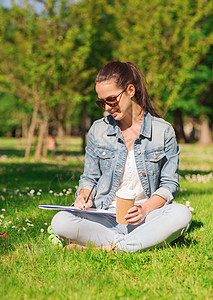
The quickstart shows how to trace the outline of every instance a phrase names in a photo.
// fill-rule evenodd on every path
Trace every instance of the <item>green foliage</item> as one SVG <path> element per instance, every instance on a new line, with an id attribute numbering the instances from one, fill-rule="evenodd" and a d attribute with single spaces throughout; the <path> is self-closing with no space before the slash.
<path id="1" fill-rule="evenodd" d="M 149 90 L 156 107 L 164 114 L 170 109 L 174 111 L 179 108 L 182 110 L 197 116 L 200 105 L 206 106 L 200 100 L 204 91 L 209 91 L 212 78 L 211 66 L 204 63 L 209 58 L 213 40 L 211 11 L 212 13 L 212 2 L 203 0 L 193 1 L 188 0 L 184 2 L 180 0 L 162 2 L 158 0 L 146 1 L 140 1 L 130 0 L 125 4 L 117 0 L 115 12 L 117 19 L 116 23 L 119 28 L 121 39 L 119 46 L 116 50 L 117 57 L 121 58 L 125 61 L 129 60 L 134 62 L 145 72 L 149 86 Z M 120 14 L 116 14 L 117 10 Z"/>
<path id="2" fill-rule="evenodd" d="M 28 114 L 31 114 L 32 109 L 31 105 L 23 101 L 18 100 L 13 94 L 6 93 L 0 93 L 0 117 L 1 115 L 0 122 L 0 134 L 3 135 L 7 133 L 7 132 L 11 132 L 15 131 L 16 128 L 20 128 L 23 120 L 28 119 Z"/>
<path id="3" fill-rule="evenodd" d="M 184 1 L 178 0 L 166 1 L 154 0 L 148 1 L 142 0 L 117 1 L 102 0 L 72 1 L 67 0 L 59 1 L 51 0 L 42 2 L 45 6 L 39 15 L 31 4 L 27 4 L 23 1 L 21 7 L 13 3 L 12 9 L 0 8 L 1 27 L 0 32 L 0 90 L 5 93 L 13 93 L 19 101 L 23 98 L 34 106 L 39 103 L 40 111 L 52 120 L 64 121 L 71 118 L 76 107 L 86 102 L 89 115 L 93 120 L 101 116 L 102 112 L 95 105 L 94 79 L 99 68 L 105 63 L 112 60 L 132 61 L 145 73 L 149 86 L 149 90 L 153 103 L 160 112 L 169 116 L 174 116 L 177 111 L 181 110 L 186 116 L 190 115 L 198 119 L 207 114 L 212 121 L 212 99 L 211 95 L 212 85 L 212 43 L 213 39 L 212 26 L 212 2 L 208 0 Z"/>
<path id="4" fill-rule="evenodd" d="M 60 118 L 61 110 L 65 107 L 68 114 L 72 114 L 75 106 L 80 100 L 79 94 L 80 90 L 79 86 L 82 81 L 82 77 L 78 76 L 81 72 L 89 50 L 88 37 L 90 29 L 83 42 L 80 38 L 81 33 L 75 24 L 72 10 L 70 10 L 69 18 L 63 19 L 64 15 L 64 11 L 61 6 L 66 4 L 63 0 L 59 10 L 55 10 L 56 1 L 50 1 L 46 3 L 45 9 L 42 15 L 37 15 L 30 5 L 19 8 L 16 5 L 11 11 L 6 11 L 2 10 L 2 16 L 4 25 L 1 35 L 1 40 L 4 45 L 0 50 L 1 60 L 0 68 L 2 72 L 1 81 L 3 91 L 11 91 L 15 95 L 21 99 L 25 99 L 34 105 L 39 102 L 42 113 L 47 110 L 50 117 Z"/>

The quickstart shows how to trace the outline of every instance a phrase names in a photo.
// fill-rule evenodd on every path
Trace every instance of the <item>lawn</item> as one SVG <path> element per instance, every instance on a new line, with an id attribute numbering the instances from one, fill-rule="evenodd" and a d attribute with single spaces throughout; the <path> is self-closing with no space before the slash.
<path id="1" fill-rule="evenodd" d="M 74 195 L 79 177 L 83 169 L 83 157 L 80 152 L 80 139 L 67 139 L 67 160 L 61 161 L 60 143 L 54 162 L 50 157 L 38 164 L 33 163 L 32 157 L 26 163 L 23 158 L 24 152 L 24 142 L 11 139 L 0 138 L 0 236 L 1 268 L 0 286 L 2 299 L 209 299 L 213 299 L 212 286 L 212 209 L 213 187 L 213 147 L 203 147 L 199 145 L 181 145 L 180 166 L 180 191 L 175 201 L 189 206 L 193 214 L 193 221 L 189 231 L 183 240 L 161 248 L 135 253 L 112 252 L 108 253 L 90 248 L 80 252 L 75 249 L 63 254 L 60 247 L 51 243 L 48 239 L 47 229 L 55 212 L 38 209 L 38 204 L 55 204 L 70 205 L 74 200 Z"/>

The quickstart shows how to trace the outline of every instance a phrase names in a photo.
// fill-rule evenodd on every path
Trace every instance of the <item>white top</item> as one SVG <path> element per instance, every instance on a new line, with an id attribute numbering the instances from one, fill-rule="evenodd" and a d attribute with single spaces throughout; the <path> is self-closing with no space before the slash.
<path id="1" fill-rule="evenodd" d="M 134 150 L 130 150 L 132 151 L 128 151 L 125 164 L 124 169 L 118 189 L 116 193 L 117 194 L 129 194 L 129 190 L 130 190 L 136 195 L 135 198 L 135 205 L 139 205 L 143 203 L 147 200 L 139 177 L 136 165 L 134 154 Z M 114 197 L 108 208 L 116 208 L 116 197 Z"/>

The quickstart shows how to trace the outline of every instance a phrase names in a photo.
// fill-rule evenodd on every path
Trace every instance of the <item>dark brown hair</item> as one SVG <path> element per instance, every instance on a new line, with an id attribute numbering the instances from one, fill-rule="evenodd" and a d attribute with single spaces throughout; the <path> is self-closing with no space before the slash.
<path id="1" fill-rule="evenodd" d="M 148 111 L 152 116 L 160 117 L 152 106 L 151 104 L 149 95 L 145 85 L 146 81 L 144 76 L 134 64 L 130 62 L 123 63 L 119 61 L 113 61 L 115 62 L 110 62 L 104 65 L 99 71 L 96 77 L 95 83 L 101 82 L 115 78 L 117 87 L 124 89 L 128 87 L 129 84 L 133 84 L 135 88 L 135 92 L 134 99 L 135 97 L 135 102 L 139 104 L 143 111 Z"/>

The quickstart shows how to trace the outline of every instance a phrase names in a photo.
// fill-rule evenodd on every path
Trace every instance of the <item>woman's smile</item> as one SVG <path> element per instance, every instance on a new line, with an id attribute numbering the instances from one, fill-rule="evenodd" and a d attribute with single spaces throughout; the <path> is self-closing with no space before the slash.
<path id="1" fill-rule="evenodd" d="M 119 110 L 115 110 L 111 111 L 108 111 L 113 117 L 117 115 L 119 112 Z"/>

